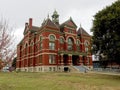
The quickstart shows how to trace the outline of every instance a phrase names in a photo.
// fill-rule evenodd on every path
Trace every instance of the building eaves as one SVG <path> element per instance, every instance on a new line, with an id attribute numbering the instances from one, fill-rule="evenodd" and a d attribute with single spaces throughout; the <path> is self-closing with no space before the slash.
<path id="1" fill-rule="evenodd" d="M 91 36 L 81 27 L 80 27 L 77 32 L 77 35 L 82 35 Z"/>

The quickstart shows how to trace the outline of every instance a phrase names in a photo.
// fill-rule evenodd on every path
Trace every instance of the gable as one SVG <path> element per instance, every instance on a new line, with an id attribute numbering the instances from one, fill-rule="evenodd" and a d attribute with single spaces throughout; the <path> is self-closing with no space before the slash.
<path id="1" fill-rule="evenodd" d="M 75 27 L 75 24 L 71 21 L 70 21 L 66 24 L 69 26 Z"/>
<path id="2" fill-rule="evenodd" d="M 77 32 L 77 35 L 81 35 L 90 36 L 86 31 L 87 30 L 85 30 L 81 27 L 80 27 Z"/>
<path id="3" fill-rule="evenodd" d="M 47 26 L 59 29 L 59 27 L 48 18 L 45 22 L 44 20 L 44 24 L 43 22 L 42 26 Z"/>
<path id="4" fill-rule="evenodd" d="M 62 24 L 61 23 L 61 27 L 67 25 L 68 27 L 77 28 L 77 26 L 73 21 L 71 17 L 70 19 L 65 22 Z"/>

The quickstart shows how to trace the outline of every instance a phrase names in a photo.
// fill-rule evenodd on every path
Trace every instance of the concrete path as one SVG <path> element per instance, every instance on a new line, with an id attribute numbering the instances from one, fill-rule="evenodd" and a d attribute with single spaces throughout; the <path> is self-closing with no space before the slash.
<path id="1" fill-rule="evenodd" d="M 102 72 L 92 71 L 87 72 L 90 73 L 94 73 L 98 74 L 96 73 L 101 74 L 112 75 L 116 75 L 120 76 L 120 73 L 118 72 L 119 73 L 115 72 L 117 73 L 109 72 Z"/>

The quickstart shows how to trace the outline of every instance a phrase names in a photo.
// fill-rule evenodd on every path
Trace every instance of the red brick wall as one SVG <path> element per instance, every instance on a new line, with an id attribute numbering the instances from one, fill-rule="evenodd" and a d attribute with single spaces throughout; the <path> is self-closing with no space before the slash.
<path id="1" fill-rule="evenodd" d="M 58 32 L 59 30 L 53 28 L 47 27 L 45 28 L 43 29 L 45 30 L 39 30 L 38 34 L 36 36 L 33 34 L 28 33 L 28 34 L 25 35 L 23 41 L 21 45 L 20 43 L 17 47 L 17 68 L 20 67 L 24 67 L 28 66 L 28 67 L 32 66 L 45 65 L 49 65 L 49 54 L 51 53 L 56 55 L 56 65 L 58 64 L 58 60 L 60 60 L 60 56 L 58 56 L 58 51 L 62 49 L 63 47 L 63 50 L 67 51 L 68 50 L 67 45 L 68 47 L 67 40 L 69 37 L 73 38 L 74 43 L 73 47 L 74 51 L 77 51 L 76 44 L 76 40 L 79 39 L 81 43 L 80 46 L 80 52 L 85 52 L 85 46 L 84 44 L 85 40 L 89 41 L 90 45 L 91 43 L 91 37 L 87 36 L 84 36 L 84 35 L 80 38 L 78 38 L 76 34 L 76 30 L 73 29 L 73 33 L 72 34 L 68 33 L 69 28 L 67 27 L 62 28 L 64 29 L 65 35 L 61 35 L 64 37 L 65 42 L 64 44 L 60 44 L 59 41 L 60 37 L 60 33 Z M 56 38 L 55 43 L 55 50 L 49 50 L 49 37 L 50 33 L 51 35 L 55 35 Z M 41 35 L 43 38 L 42 44 L 43 44 L 42 50 L 40 50 L 40 43 L 39 39 Z M 42 64 L 39 63 L 39 55 L 42 54 Z M 81 64 L 83 59 L 81 55 L 80 57 L 80 62 Z M 92 65 L 92 57 L 90 57 L 90 65 Z M 34 44 L 33 46 L 30 45 L 33 40 Z M 31 53 L 30 52 L 30 48 L 34 48 Z M 25 46 L 26 42 L 28 45 L 28 46 L 26 49 Z M 85 56 L 85 63 L 87 63 L 87 59 Z M 27 54 L 25 56 L 25 50 L 27 50 Z M 32 64 L 29 63 L 31 62 L 29 62 L 32 58 Z M 88 56 L 91 56 L 91 53 L 89 53 Z M 91 47 L 92 46 L 89 46 L 89 51 Z M 69 63 L 71 63 L 70 60 Z"/>

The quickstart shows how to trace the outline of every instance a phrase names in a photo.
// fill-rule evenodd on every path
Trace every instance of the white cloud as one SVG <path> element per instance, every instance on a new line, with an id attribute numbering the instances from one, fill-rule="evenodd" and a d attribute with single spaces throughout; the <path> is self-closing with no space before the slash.
<path id="1" fill-rule="evenodd" d="M 41 26 L 42 21 L 47 17 L 48 13 L 51 15 L 49 16 L 51 16 L 55 8 L 57 10 L 60 16 L 60 23 L 62 23 L 68 19 L 69 19 L 70 15 L 72 17 L 74 21 L 78 26 L 78 28 L 81 22 L 82 26 L 82 27 L 90 33 L 90 28 L 92 27 L 92 23 L 93 15 L 97 14 L 95 13 L 97 12 L 105 7 L 107 6 L 105 5 L 109 5 L 118 0 L 2 0 L 0 3 L 0 14 L 4 15 L 4 17 L 8 18 L 10 23 L 11 24 L 16 25 L 16 34 L 18 37 L 18 39 L 22 39 L 20 38 L 23 37 L 23 30 L 25 29 L 21 27 L 24 27 L 26 20 L 27 22 L 30 17 L 34 18 L 33 19 L 33 24 L 36 26 Z"/>
<path id="2" fill-rule="evenodd" d="M 16 43 L 18 43 L 22 40 L 23 36 L 23 34 L 24 28 L 17 28 L 16 30 L 15 28 L 15 33 L 14 34 L 16 38 Z"/>

